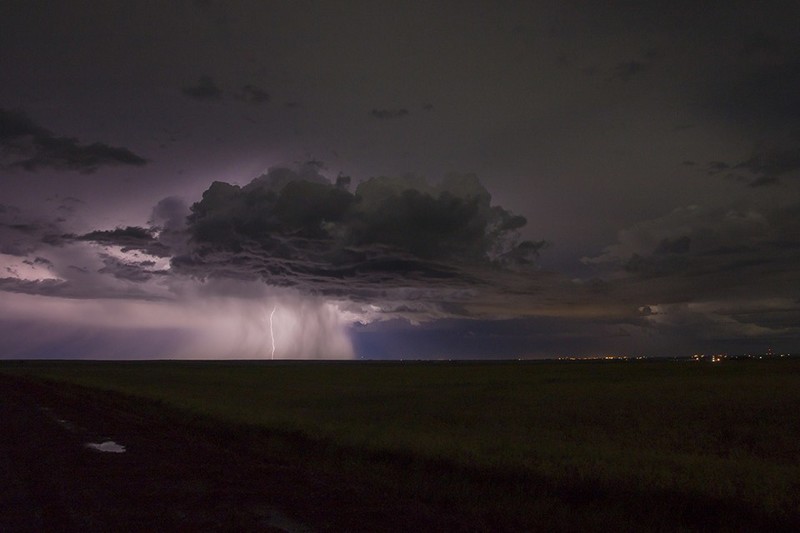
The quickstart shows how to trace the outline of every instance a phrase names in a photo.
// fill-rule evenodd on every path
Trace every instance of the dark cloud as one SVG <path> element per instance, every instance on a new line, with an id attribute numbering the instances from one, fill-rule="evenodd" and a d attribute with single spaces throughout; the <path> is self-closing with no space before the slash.
<path id="1" fill-rule="evenodd" d="M 38 250 L 42 244 L 43 236 L 58 232 L 58 228 L 54 224 L 40 219 L 26 218 L 18 208 L 4 205 L 4 209 L 0 209 L 0 253 L 21 257 L 29 256 Z"/>
<path id="2" fill-rule="evenodd" d="M 135 226 L 130 226 L 123 228 L 117 228 L 113 230 L 97 230 L 74 238 L 78 240 L 94 242 L 108 246 L 119 246 L 123 252 L 138 250 L 157 257 L 169 257 L 171 252 L 168 247 L 156 238 L 153 230 Z"/>
<path id="3" fill-rule="evenodd" d="M 186 223 L 187 217 L 190 213 L 189 208 L 184 200 L 174 195 L 163 199 L 153 208 L 149 222 L 152 231 L 157 234 L 157 241 L 168 248 L 172 255 L 177 255 L 185 252 L 187 239 L 186 230 Z"/>
<path id="4" fill-rule="evenodd" d="M 189 213 L 189 209 L 186 203 L 182 198 L 175 196 L 170 196 L 159 201 L 152 211 L 150 219 L 148 223 L 161 230 L 174 231 L 180 231 L 184 229 L 186 224 L 186 218 Z"/>
<path id="5" fill-rule="evenodd" d="M 111 274 L 117 279 L 134 282 L 145 282 L 157 275 L 166 275 L 167 273 L 162 270 L 153 270 L 152 268 L 156 263 L 148 260 L 142 261 L 124 261 L 106 254 L 101 254 L 101 258 L 104 266 L 97 271 L 102 274 Z"/>
<path id="6" fill-rule="evenodd" d="M 727 210 L 692 207 L 679 209 L 662 218 L 644 222 L 619 233 L 619 243 L 607 248 L 602 256 L 584 261 L 595 264 L 611 266 L 607 299 L 638 302 L 643 310 L 647 329 L 673 342 L 682 341 L 681 349 L 699 349 L 703 346 L 728 346 L 735 352 L 784 339 L 796 338 L 800 330 L 792 319 L 800 315 L 800 307 L 797 303 L 798 290 L 792 280 L 798 279 L 800 258 L 800 204 L 789 204 L 766 209 Z"/>
<path id="7" fill-rule="evenodd" d="M 84 202 L 77 198 L 69 196 L 61 198 L 57 196 L 47 200 L 51 200 L 59 205 L 55 208 L 66 215 L 73 214 L 77 210 L 80 205 L 84 204 Z"/>
<path id="8" fill-rule="evenodd" d="M 197 84 L 193 86 L 188 86 L 181 89 L 182 93 L 186 96 L 197 100 L 216 101 L 222 100 L 223 92 L 221 88 L 215 83 L 212 77 L 206 75 L 199 77 Z"/>
<path id="9" fill-rule="evenodd" d="M 518 232 L 527 220 L 491 203 L 490 195 L 474 175 L 451 175 L 435 186 L 418 177 L 373 178 L 359 184 L 354 193 L 325 179 L 312 164 L 299 169 L 275 168 L 243 187 L 216 181 L 192 207 L 188 219 L 189 249 L 172 260 L 173 271 L 202 278 L 224 277 L 260 279 L 271 285 L 292 286 L 308 291 L 363 300 L 380 293 L 385 296 L 389 291 L 416 287 L 415 299 L 425 300 L 424 291 L 432 287 L 430 297 L 440 289 L 455 290 L 491 285 L 495 272 L 530 271 L 545 242 L 520 242 Z"/>
<path id="10" fill-rule="evenodd" d="M 710 210 L 694 207 L 679 209 L 664 217 L 638 224 L 633 228 L 620 232 L 620 242 L 607 248 L 602 256 L 584 261 L 597 264 L 616 264 L 630 276 L 625 283 L 631 283 L 642 291 L 642 298 L 656 298 L 661 302 L 699 301 L 703 299 L 726 299 L 735 295 L 744 298 L 786 297 L 787 280 L 797 275 L 800 261 L 800 205 L 795 204 L 767 209 L 727 210 Z M 649 279 L 647 287 L 637 284 L 639 279 Z"/>
<path id="11" fill-rule="evenodd" d="M 69 283 L 63 280 L 53 279 L 43 279 L 33 280 L 21 279 L 17 277 L 0 278 L 0 291 L 13 292 L 27 294 L 33 294 L 47 296 L 59 296 L 64 295 L 69 287 Z"/>
<path id="12" fill-rule="evenodd" d="M 81 144 L 75 138 L 55 136 L 52 132 L 36 124 L 22 112 L 0 109 L 0 154 L 7 168 L 20 168 L 31 171 L 44 167 L 88 173 L 94 172 L 102 166 L 119 165 L 142 166 L 147 161 L 126 148 L 111 146 L 103 143 Z"/>
<path id="13" fill-rule="evenodd" d="M 731 164 L 720 161 L 713 161 L 708 163 L 706 172 L 710 175 L 719 174 L 725 172 L 725 176 L 753 187 L 761 187 L 779 184 L 783 178 L 800 178 L 800 146 L 789 148 L 780 149 L 770 148 L 763 148 L 756 151 L 747 159 Z"/>
<path id="14" fill-rule="evenodd" d="M 750 185 L 759 184 L 764 185 L 770 183 L 776 183 L 781 177 L 793 174 L 796 176 L 800 174 L 800 146 L 793 149 L 776 151 L 764 151 L 755 154 L 750 158 L 737 164 L 734 168 L 746 170 L 757 177 Z"/>
<path id="15" fill-rule="evenodd" d="M 253 85 L 247 84 L 249 85 L 244 85 L 236 96 L 236 99 L 253 104 L 265 104 L 269 102 L 271 98 L 268 92 L 263 89 Z"/>
<path id="16" fill-rule="evenodd" d="M 24 263 L 33 266 L 39 265 L 51 267 L 54 264 L 49 260 L 42 257 L 36 257 L 32 260 L 26 260 L 22 262 Z"/>
<path id="17" fill-rule="evenodd" d="M 405 108 L 396 108 L 392 109 L 372 109 L 369 114 L 376 119 L 380 119 L 384 120 L 389 119 L 396 119 L 405 117 L 410 115 L 410 111 Z"/>

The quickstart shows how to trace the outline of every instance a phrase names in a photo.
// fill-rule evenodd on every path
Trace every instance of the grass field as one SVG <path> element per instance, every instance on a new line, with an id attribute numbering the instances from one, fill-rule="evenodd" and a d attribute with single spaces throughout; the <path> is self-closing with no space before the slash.
<path id="1" fill-rule="evenodd" d="M 548 520 L 560 529 L 612 523 L 633 530 L 642 519 L 664 529 L 732 524 L 713 514 L 738 508 L 781 524 L 794 524 L 800 513 L 800 360 L 766 361 L 727 361 L 721 364 L 665 361 L 607 362 L 388 363 L 196 362 L 10 362 L 0 364 L 0 371 L 64 381 L 155 401 L 203 423 L 245 427 L 320 443 L 348 461 L 347 468 L 368 478 L 401 479 L 388 459 L 376 466 L 375 457 L 397 458 L 397 468 L 409 470 L 408 464 L 435 464 L 454 474 L 427 479 L 422 470 L 397 483 L 414 483 L 413 492 L 448 501 L 452 509 L 469 508 L 476 516 L 509 515 L 518 527 L 527 528 L 533 520 Z M 460 484 L 455 472 L 479 472 L 470 483 Z M 692 501 L 712 511 L 691 510 Z M 481 483 L 482 477 L 506 481 Z M 339 468 L 329 461 L 319 468 Z M 630 508 L 647 504 L 652 511 Z M 604 495 L 593 504 L 594 493 Z"/>

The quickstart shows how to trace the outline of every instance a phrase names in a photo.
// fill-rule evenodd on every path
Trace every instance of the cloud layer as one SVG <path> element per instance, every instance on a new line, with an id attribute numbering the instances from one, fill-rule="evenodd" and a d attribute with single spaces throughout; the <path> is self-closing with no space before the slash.
<path id="1" fill-rule="evenodd" d="M 308 292 L 351 299 L 364 299 L 396 289 L 429 288 L 453 290 L 492 284 L 495 271 L 532 269 L 543 242 L 520 241 L 518 231 L 526 222 L 524 218 L 492 204 L 490 195 L 474 175 L 451 175 L 435 186 L 415 177 L 369 179 L 350 192 L 345 178 L 331 184 L 312 164 L 297 170 L 276 167 L 243 187 L 215 181 L 192 208 L 188 219 L 189 246 L 185 253 L 172 258 L 173 271 L 201 278 L 226 277 L 261 280 L 270 285 L 295 287 Z"/>
<path id="2" fill-rule="evenodd" d="M 600 256 L 583 259 L 588 263 L 612 268 L 608 275 L 619 299 L 643 302 L 641 310 L 647 324 L 654 330 L 680 331 L 685 338 L 746 342 L 760 338 L 762 343 L 795 338 L 800 334 L 800 293 L 795 282 L 800 256 L 800 204 L 790 203 L 766 209 L 716 209 L 693 206 L 677 209 L 665 216 L 638 224 L 619 233 L 618 242 L 606 248 Z"/>

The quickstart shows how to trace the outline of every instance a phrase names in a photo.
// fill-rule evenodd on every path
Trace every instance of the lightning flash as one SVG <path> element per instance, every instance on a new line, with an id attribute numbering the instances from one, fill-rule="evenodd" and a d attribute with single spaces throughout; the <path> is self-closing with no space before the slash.
<path id="1" fill-rule="evenodd" d="M 275 350 L 276 351 L 275 337 L 273 323 L 273 319 L 277 306 L 275 303 L 269 317 L 269 321 L 271 341 L 272 346 L 271 357 L 274 361 Z"/>

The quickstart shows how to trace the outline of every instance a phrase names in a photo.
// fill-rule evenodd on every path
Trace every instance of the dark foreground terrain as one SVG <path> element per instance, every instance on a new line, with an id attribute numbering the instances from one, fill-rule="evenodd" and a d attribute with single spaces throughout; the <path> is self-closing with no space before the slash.
<path id="1" fill-rule="evenodd" d="M 775 515 L 738 501 L 689 492 L 601 483 L 577 473 L 569 479 L 554 479 L 516 471 L 472 467 L 395 452 L 367 451 L 305 436 L 299 432 L 280 432 L 196 416 L 158 402 L 70 384 L 0 373 L 0 532 L 11 531 L 483 531 L 577 531 L 598 530 L 800 531 L 800 520 L 794 513 Z M 85 446 L 108 441 L 125 446 L 125 453 L 104 453 Z"/>
<path id="2" fill-rule="evenodd" d="M 300 464 L 288 464 L 255 450 L 260 436 L 205 430 L 155 413 L 150 405 L 138 408 L 125 400 L 65 385 L 53 385 L 0 375 L 0 420 L 2 424 L 0 456 L 0 531 L 153 531 L 157 530 L 210 531 L 280 531 L 412 529 L 462 528 L 447 517 L 422 510 L 413 502 L 386 501 L 384 494 L 370 493 L 344 479 L 331 479 Z M 87 448 L 86 443 L 100 443 L 111 440 L 126 447 L 125 453 L 105 453 Z"/>

